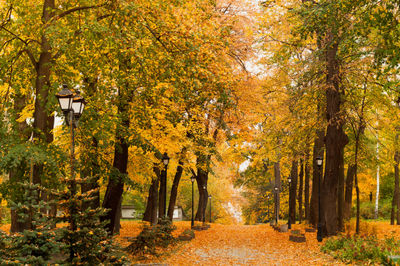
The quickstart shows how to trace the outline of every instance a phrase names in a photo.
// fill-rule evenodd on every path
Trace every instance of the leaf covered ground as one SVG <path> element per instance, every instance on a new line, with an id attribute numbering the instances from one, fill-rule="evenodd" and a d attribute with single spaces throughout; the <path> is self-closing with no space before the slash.
<path id="1" fill-rule="evenodd" d="M 163 255 L 159 257 L 150 257 L 144 262 L 149 263 L 161 263 L 171 265 L 308 265 L 341 265 L 342 263 L 331 258 L 320 251 L 320 245 L 316 240 L 316 233 L 306 233 L 307 243 L 295 243 L 289 241 L 289 233 L 280 233 L 275 231 L 268 225 L 226 225 L 212 224 L 210 229 L 203 231 L 196 231 L 195 239 L 189 242 L 184 242 L 165 250 Z M 122 245 L 125 237 L 133 236 L 139 232 L 140 224 L 129 222 L 122 223 L 121 237 Z M 177 229 L 175 233 L 177 235 L 185 229 L 190 227 L 190 222 L 176 222 Z M 300 229 L 301 225 L 294 225 L 295 229 Z"/>
<path id="2" fill-rule="evenodd" d="M 156 257 L 152 256 L 148 256 L 145 260 L 138 261 L 133 258 L 134 262 L 143 263 L 159 263 L 171 265 L 343 265 L 343 263 L 325 254 L 320 251 L 321 244 L 316 241 L 316 233 L 306 233 L 306 243 L 295 243 L 289 241 L 289 233 L 282 233 L 274 231 L 270 226 L 265 224 L 257 225 L 228 225 L 212 224 L 208 230 L 195 232 L 195 239 L 189 242 L 180 242 L 176 245 L 163 250 L 159 250 L 160 256 Z M 361 224 L 361 233 L 375 234 L 380 238 L 394 234 L 396 237 L 400 237 L 400 226 L 391 226 L 386 222 L 370 222 Z M 142 223 L 131 221 L 123 221 L 120 235 L 115 239 L 123 246 L 127 246 L 129 243 L 128 239 L 136 236 L 140 233 L 142 227 Z M 190 222 L 175 222 L 176 229 L 173 234 L 177 236 L 185 230 L 190 228 Z M 296 224 L 293 228 L 304 232 L 305 226 Z M 5 231 L 9 231 L 9 225 L 3 225 L 0 229 Z M 346 227 L 349 231 L 353 230 L 353 224 Z"/>

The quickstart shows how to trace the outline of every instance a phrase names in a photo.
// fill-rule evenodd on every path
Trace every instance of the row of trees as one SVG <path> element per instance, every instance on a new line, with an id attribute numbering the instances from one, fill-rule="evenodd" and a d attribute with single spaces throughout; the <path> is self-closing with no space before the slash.
<path id="1" fill-rule="evenodd" d="M 398 135 L 399 107 L 398 100 L 400 95 L 398 78 L 399 60 L 396 52 L 399 33 L 398 3 L 394 1 L 308 1 L 263 1 L 260 27 L 264 55 L 260 63 L 265 66 L 264 97 L 267 112 L 263 112 L 264 119 L 260 119 L 255 147 L 245 147 L 253 162 L 252 167 L 238 179 L 238 183 L 248 178 L 256 179 L 266 174 L 262 171 L 265 164 L 262 159 L 269 158 L 275 179 L 268 173 L 271 184 L 265 192 L 277 185 L 282 192 L 281 177 L 291 176 L 293 181 L 292 198 L 294 204 L 298 200 L 301 209 L 304 189 L 305 217 L 316 226 L 318 215 L 317 197 L 320 173 L 315 162 L 316 157 L 325 156 L 322 180 L 322 217 L 325 234 L 332 235 L 344 229 L 344 220 L 350 218 L 354 187 L 356 192 L 357 212 L 359 218 L 361 198 L 367 199 L 371 192 L 375 191 L 377 213 L 380 199 L 388 196 L 379 194 L 380 174 L 389 175 L 394 172 L 394 179 L 390 189 L 392 201 L 392 223 L 400 224 L 400 218 Z M 257 189 L 257 181 L 253 181 L 248 188 Z M 294 219 L 295 207 L 290 215 Z M 357 219 L 357 232 L 359 229 L 359 219 Z M 302 220 L 302 210 L 298 216 Z"/>
<path id="2" fill-rule="evenodd" d="M 1 97 L 0 168 L 4 177 L 1 186 L 1 196 L 10 202 L 21 202 L 23 193 L 20 182 L 27 181 L 55 190 L 64 190 L 64 185 L 57 181 L 68 174 L 66 156 L 69 146 L 68 129 L 57 125 L 57 104 L 54 96 L 63 83 L 80 92 L 88 101 L 77 131 L 77 167 L 81 193 L 97 193 L 96 197 L 83 207 L 95 209 L 101 206 L 109 211 L 102 218 L 109 232 L 113 233 L 118 230 L 120 209 L 123 191 L 126 186 L 136 189 L 150 184 L 145 220 L 155 222 L 158 203 L 162 206 L 166 191 L 165 170 L 161 160 L 164 152 L 175 162 L 176 172 L 171 193 L 168 216 L 172 216 L 181 175 L 195 176 L 200 195 L 196 220 L 203 220 L 207 200 L 207 183 L 213 156 L 217 155 L 216 144 L 231 136 L 227 132 L 236 126 L 242 115 L 237 112 L 239 102 L 251 86 L 251 78 L 243 62 L 252 54 L 250 30 L 251 21 L 240 15 L 240 4 L 221 1 L 140 1 L 108 0 L 94 4 L 90 1 L 72 1 L 39 0 L 22 2 L 6 1 L 1 2 L 0 41 L 0 91 Z M 12 232 L 30 229 L 30 219 L 19 223 L 17 213 L 12 211 Z M 51 201 L 51 194 L 41 193 L 40 198 Z M 54 203 L 51 212 L 54 216 L 58 209 Z"/>

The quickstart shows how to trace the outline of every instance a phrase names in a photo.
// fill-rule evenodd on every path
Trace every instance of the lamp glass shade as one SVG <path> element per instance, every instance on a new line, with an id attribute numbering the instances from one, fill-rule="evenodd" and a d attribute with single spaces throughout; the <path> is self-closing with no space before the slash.
<path id="1" fill-rule="evenodd" d="M 169 163 L 169 159 L 170 159 L 167 154 L 168 153 L 164 153 L 162 160 L 164 165 L 167 166 Z"/>
<path id="2" fill-rule="evenodd" d="M 291 177 L 288 177 L 288 182 L 291 183 L 292 179 Z"/>
<path id="3" fill-rule="evenodd" d="M 278 191 L 278 187 L 274 187 L 274 190 L 277 191 Z"/>
<path id="4" fill-rule="evenodd" d="M 193 176 L 191 179 L 192 184 L 193 182 L 194 184 L 195 179 Z"/>
<path id="5" fill-rule="evenodd" d="M 321 157 L 317 157 L 316 160 L 318 166 L 322 166 L 323 162 L 323 159 Z"/>
<path id="6" fill-rule="evenodd" d="M 207 197 L 210 199 L 213 197 L 210 195 Z"/>
<path id="7" fill-rule="evenodd" d="M 67 85 L 63 85 L 63 89 L 59 92 L 56 95 L 57 98 L 61 109 L 64 112 L 68 112 L 72 109 L 73 93 L 67 87 Z"/>

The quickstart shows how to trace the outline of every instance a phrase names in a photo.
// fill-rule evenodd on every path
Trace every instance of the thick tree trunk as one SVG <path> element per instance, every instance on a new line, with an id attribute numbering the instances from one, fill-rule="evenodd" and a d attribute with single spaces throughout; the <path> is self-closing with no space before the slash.
<path id="1" fill-rule="evenodd" d="M 289 192 L 290 194 L 290 208 L 289 212 L 291 224 L 295 224 L 296 220 L 296 193 L 297 189 L 298 171 L 298 164 L 297 160 L 293 160 L 292 162 L 291 171 L 290 176 L 291 174 L 291 179 L 292 179 Z"/>
<path id="2" fill-rule="evenodd" d="M 179 161 L 177 169 L 173 182 L 171 190 L 169 205 L 168 210 L 168 216 L 171 221 L 173 220 L 173 214 L 177 196 L 178 192 L 178 188 L 179 184 L 183 171 L 183 162 L 181 161 Z"/>
<path id="3" fill-rule="evenodd" d="M 340 172 L 338 183 L 338 227 L 339 231 L 344 231 L 344 146 L 341 151 L 340 160 Z"/>
<path id="4" fill-rule="evenodd" d="M 201 169 L 198 169 L 198 173 L 196 177 L 197 184 L 198 188 L 199 196 L 198 208 L 195 216 L 195 220 L 198 221 L 204 221 L 205 217 L 205 214 L 208 198 L 207 184 L 208 178 L 208 172 Z"/>
<path id="5" fill-rule="evenodd" d="M 322 218 L 323 226 L 327 235 L 333 235 L 337 234 L 338 230 L 337 199 L 338 180 L 340 175 L 341 156 L 343 147 L 347 144 L 348 139 L 343 130 L 344 121 L 341 112 L 342 99 L 341 98 L 339 61 L 337 59 L 338 43 L 332 32 L 328 32 L 326 36 L 326 75 L 326 98 L 327 104 L 326 108 L 327 128 L 325 141 L 326 147 L 326 156 L 325 173 L 322 190 Z"/>
<path id="6" fill-rule="evenodd" d="M 310 166 L 309 162 L 310 156 L 309 151 L 309 147 L 307 147 L 305 158 L 305 189 L 304 194 L 305 192 L 304 199 L 305 215 L 305 219 L 308 221 L 310 221 L 310 177 Z"/>
<path id="7" fill-rule="evenodd" d="M 346 181 L 345 192 L 344 212 L 344 219 L 349 220 L 351 217 L 352 200 L 353 186 L 355 171 L 355 166 L 356 165 L 352 164 L 348 166 Z"/>
<path id="8" fill-rule="evenodd" d="M 298 217 L 299 219 L 299 223 L 301 223 L 303 219 L 303 189 L 304 171 L 304 160 L 302 159 L 300 159 L 300 167 L 299 180 L 298 199 L 299 209 L 299 213 Z"/>
<path id="9" fill-rule="evenodd" d="M 115 171 L 112 171 L 113 175 L 110 176 L 102 207 L 109 210 L 106 215 L 101 218 L 102 221 L 108 221 L 106 228 L 111 235 L 114 234 L 116 225 L 119 224 L 118 213 L 119 207 L 121 203 L 124 183 L 123 179 L 124 179 L 127 173 L 128 156 L 129 154 L 128 152 L 129 146 L 126 139 L 124 135 L 126 131 L 129 127 L 129 117 L 127 113 L 128 107 L 126 103 L 122 103 L 122 98 L 120 103 L 118 107 L 118 114 L 122 116 L 122 122 L 121 126 L 117 128 L 116 133 L 116 139 L 114 151 L 114 158 L 113 167 Z"/>
<path id="10" fill-rule="evenodd" d="M 152 180 L 152 183 L 149 189 L 149 191 L 147 203 L 145 212 L 143 217 L 143 221 L 147 221 L 153 224 L 157 224 L 158 216 L 158 191 L 160 176 L 160 170 L 156 165 L 152 168 L 156 175 L 156 178 Z"/>
<path id="11" fill-rule="evenodd" d="M 319 157 L 324 158 L 324 132 L 320 130 L 317 130 L 317 135 L 314 142 L 313 155 L 313 173 L 312 188 L 312 192 L 310 206 L 310 224 L 316 227 L 318 223 L 319 211 L 318 197 L 319 189 L 319 180 L 322 180 L 322 171 L 319 171 L 318 166 L 316 162 L 316 158 Z"/>
<path id="12" fill-rule="evenodd" d="M 49 144 L 53 141 L 53 137 L 52 130 L 54 126 L 54 117 L 51 112 L 46 110 L 46 107 L 48 103 L 49 91 L 51 87 L 50 83 L 50 79 L 52 62 L 51 47 L 46 35 L 46 31 L 44 31 L 41 40 L 39 60 L 35 65 L 36 72 L 35 89 L 35 93 L 36 95 L 34 104 L 35 108 L 33 116 L 34 120 L 33 126 L 34 130 L 34 137 Z M 54 17 L 55 4 L 55 0 L 44 0 L 42 22 L 46 24 Z M 41 177 L 43 170 L 43 165 L 35 165 L 33 172 L 33 184 L 41 184 Z"/>

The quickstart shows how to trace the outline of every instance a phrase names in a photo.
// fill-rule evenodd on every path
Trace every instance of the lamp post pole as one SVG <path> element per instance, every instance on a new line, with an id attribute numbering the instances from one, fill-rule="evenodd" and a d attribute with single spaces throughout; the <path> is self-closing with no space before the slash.
<path id="1" fill-rule="evenodd" d="M 191 202 L 192 208 L 191 223 L 191 228 L 195 227 L 194 226 L 194 184 L 195 178 L 193 177 L 191 178 L 192 188 L 192 198 Z"/>
<path id="2" fill-rule="evenodd" d="M 322 215 L 321 196 L 321 178 L 322 172 L 323 158 L 321 157 L 317 157 L 316 160 L 319 172 L 318 181 L 319 179 L 318 190 L 318 219 L 317 234 L 317 238 L 318 242 L 321 242 L 323 238 L 322 235 Z"/>
<path id="3" fill-rule="evenodd" d="M 75 180 L 74 163 L 74 144 L 75 146 L 74 139 L 74 112 L 75 111 L 71 110 L 68 115 L 69 115 L 70 124 L 71 132 L 71 154 L 70 158 L 71 166 L 71 178 L 70 187 L 72 202 L 70 206 L 70 221 L 69 221 L 71 229 L 74 233 L 77 229 L 77 227 L 75 219 L 77 211 L 77 208 L 75 200 L 75 199 L 72 198 L 76 195 L 76 184 Z M 74 249 L 71 244 L 70 253 L 70 261 L 72 262 L 74 257 L 74 253 L 75 253 Z"/>
<path id="4" fill-rule="evenodd" d="M 69 204 L 69 215 L 68 220 L 71 231 L 74 232 L 77 230 L 76 215 L 77 217 L 77 206 L 75 196 L 77 191 L 77 187 L 75 178 L 74 163 L 74 144 L 74 129 L 77 125 L 77 123 L 83 111 L 85 105 L 85 101 L 79 94 L 79 92 L 74 93 L 67 88 L 67 85 L 63 85 L 63 89 L 56 94 L 60 107 L 64 114 L 66 120 L 70 127 L 71 133 L 71 151 L 70 155 L 71 173 L 71 180 L 68 182 L 71 195 L 71 204 Z M 71 263 L 75 256 L 75 251 L 74 244 L 77 240 L 71 237 L 70 241 L 69 252 L 69 259 Z"/>
<path id="5" fill-rule="evenodd" d="M 164 169 L 162 177 L 162 182 L 160 182 L 162 191 L 161 190 L 161 194 L 163 194 L 162 211 L 161 215 L 165 218 L 167 216 L 167 212 L 166 208 L 167 204 L 166 205 L 167 199 L 167 170 L 169 162 L 169 158 L 166 152 L 164 152 L 162 160 L 164 165 Z"/>

